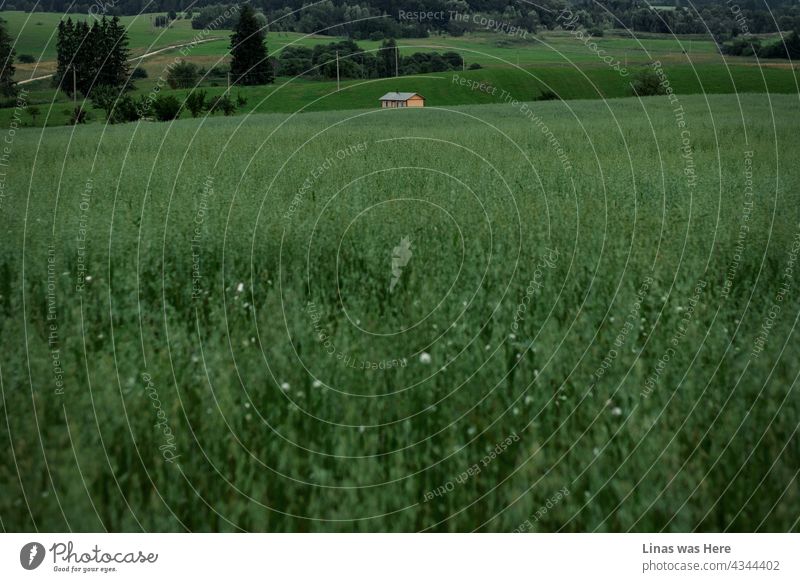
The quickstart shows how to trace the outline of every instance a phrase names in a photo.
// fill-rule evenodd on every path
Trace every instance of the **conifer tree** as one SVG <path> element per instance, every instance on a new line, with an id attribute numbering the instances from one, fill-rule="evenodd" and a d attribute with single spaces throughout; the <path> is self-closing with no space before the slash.
<path id="1" fill-rule="evenodd" d="M 15 71 L 14 61 L 15 53 L 13 46 L 12 40 L 6 29 L 6 22 L 0 18 L 0 93 L 6 97 L 12 97 L 16 95 L 17 91 L 17 87 L 13 78 Z"/>
<path id="2" fill-rule="evenodd" d="M 71 96 L 74 84 L 83 96 L 88 96 L 93 87 L 108 87 L 121 91 L 129 89 L 129 54 L 127 33 L 116 16 L 110 20 L 104 17 L 99 21 L 95 21 L 91 27 L 84 21 L 73 23 L 71 19 L 59 23 L 57 42 L 57 67 L 54 83 Z"/>
<path id="3" fill-rule="evenodd" d="M 264 41 L 266 33 L 262 30 L 252 6 L 246 5 L 242 9 L 237 23 L 231 38 L 231 51 L 232 55 L 231 68 L 232 83 L 244 85 L 259 85 L 274 82 L 274 74 L 272 65 L 267 56 L 267 51 Z"/>

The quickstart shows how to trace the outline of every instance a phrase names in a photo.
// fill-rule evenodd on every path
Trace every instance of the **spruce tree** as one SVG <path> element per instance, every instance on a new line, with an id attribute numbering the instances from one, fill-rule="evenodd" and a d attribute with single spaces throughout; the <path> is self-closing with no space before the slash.
<path id="1" fill-rule="evenodd" d="M 107 22 L 104 30 L 105 52 L 105 62 L 103 66 L 102 83 L 122 90 L 128 88 L 130 75 L 128 41 L 126 29 L 121 25 L 118 17 L 114 16 Z"/>
<path id="2" fill-rule="evenodd" d="M 54 86 L 59 87 L 71 96 L 73 89 L 71 65 L 74 59 L 77 47 L 75 25 L 70 17 L 65 21 L 59 21 L 57 37 L 57 66 L 56 73 L 53 78 L 53 82 Z"/>
<path id="3" fill-rule="evenodd" d="M 14 97 L 17 93 L 17 87 L 13 78 L 15 71 L 14 61 L 15 53 L 13 46 L 12 40 L 6 29 L 6 21 L 0 18 L 0 93 L 6 97 Z"/>
<path id="4" fill-rule="evenodd" d="M 83 96 L 88 96 L 94 87 L 111 87 L 119 92 L 130 88 L 129 80 L 130 76 L 128 42 L 127 33 L 117 17 L 110 19 L 104 17 L 99 21 L 95 21 L 91 27 L 84 21 L 73 23 L 71 18 L 59 23 L 57 42 L 57 68 L 53 83 L 71 96 L 73 89 L 73 82 Z"/>
<path id="5" fill-rule="evenodd" d="M 78 91 L 87 96 L 93 80 L 95 75 L 95 62 L 94 51 L 92 45 L 96 40 L 97 34 L 93 34 L 87 22 L 76 22 L 73 37 L 72 44 L 74 52 L 71 61 L 71 68 L 74 68 Z M 66 82 L 71 92 L 72 81 L 71 76 L 73 71 L 69 71 Z"/>
<path id="6" fill-rule="evenodd" d="M 393 38 L 383 41 L 380 52 L 379 77 L 395 77 L 398 54 L 397 55 L 398 48 L 395 40 Z"/>
<path id="7" fill-rule="evenodd" d="M 267 51 L 264 41 L 266 34 L 261 28 L 256 16 L 255 12 L 251 6 L 245 5 L 242 9 L 237 23 L 231 38 L 231 51 L 232 55 L 231 68 L 232 81 L 236 84 L 247 85 L 259 85 L 273 82 L 274 76 L 272 65 L 267 56 Z"/>

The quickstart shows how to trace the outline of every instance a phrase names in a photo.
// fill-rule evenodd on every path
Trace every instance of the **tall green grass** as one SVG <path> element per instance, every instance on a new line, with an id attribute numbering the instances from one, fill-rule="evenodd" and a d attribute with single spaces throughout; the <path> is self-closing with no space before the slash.
<path id="1" fill-rule="evenodd" d="M 255 116 L 155 124 L 21 130 L 15 135 L 2 204 L 4 243 L 0 249 L 0 374 L 3 422 L 0 513 L 5 530 L 312 531 L 513 531 L 529 520 L 534 531 L 718 530 L 797 530 L 798 351 L 794 328 L 800 304 L 794 279 L 759 357 L 750 354 L 784 276 L 798 229 L 797 132 L 786 122 L 797 110 L 797 96 L 681 96 L 697 179 L 691 186 L 673 108 L 664 98 L 530 104 L 555 141 L 512 105 Z M 746 151 L 752 151 L 753 207 L 744 249 L 737 251 L 743 215 Z M 408 235 L 414 253 L 390 294 L 393 248 Z M 671 346 L 675 350 L 647 398 L 641 391 Z M 350 361 L 406 361 L 388 370 L 361 370 Z M 64 394 L 56 390 L 52 349 L 58 348 Z M 86 228 L 86 273 L 81 273 L 78 234 Z M 700 282 L 706 282 L 683 332 L 678 333 Z M 544 513 L 540 510 L 564 487 L 570 492 Z M 197 259 L 202 277 L 193 298 L 192 273 Z M 168 446 L 178 461 L 167 463 L 159 447 Z M 730 294 L 722 292 L 735 259 Z M 652 278 L 636 312 L 637 292 Z M 48 292 L 48 255 L 53 286 Z"/>

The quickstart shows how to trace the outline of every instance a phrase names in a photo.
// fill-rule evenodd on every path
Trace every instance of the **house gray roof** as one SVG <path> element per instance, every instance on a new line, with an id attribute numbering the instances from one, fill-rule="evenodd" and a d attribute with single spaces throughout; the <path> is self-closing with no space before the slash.
<path id="1" fill-rule="evenodd" d="M 382 101 L 386 100 L 395 101 L 405 101 L 418 94 L 411 92 L 390 92 L 379 98 Z M 422 97 L 421 95 L 418 96 Z"/>

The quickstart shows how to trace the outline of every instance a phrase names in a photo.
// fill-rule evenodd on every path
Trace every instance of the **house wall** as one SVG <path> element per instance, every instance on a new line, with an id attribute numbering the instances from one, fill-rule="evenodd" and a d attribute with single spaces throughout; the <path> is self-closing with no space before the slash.
<path id="1" fill-rule="evenodd" d="M 406 101 L 391 101 L 389 100 L 381 101 L 381 107 L 384 108 L 412 107 L 424 107 L 424 99 L 418 96 L 414 96 Z"/>

